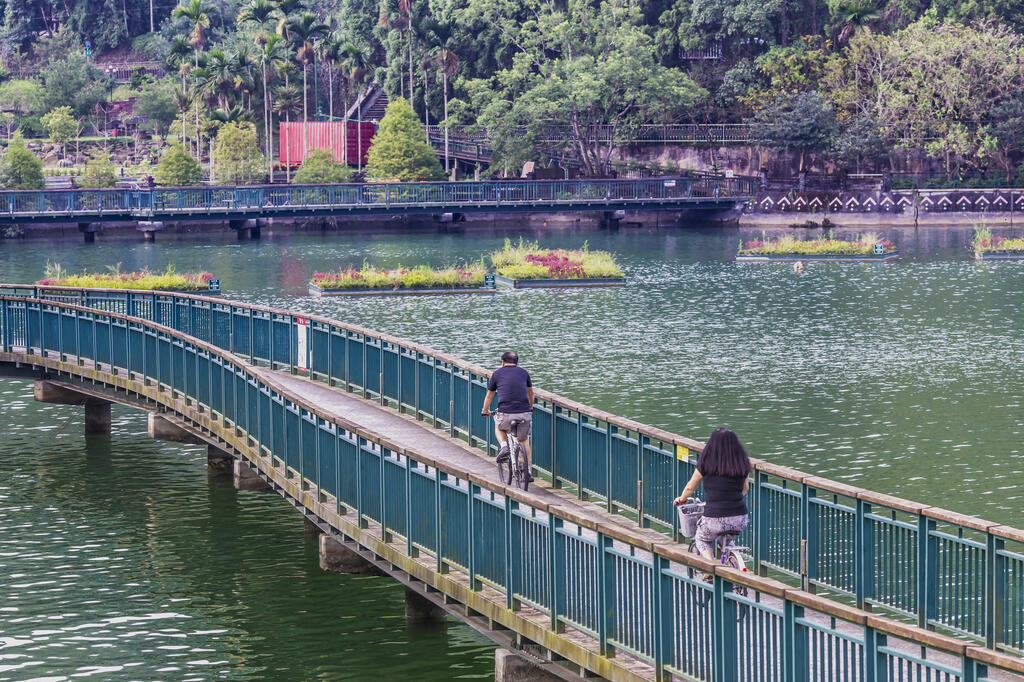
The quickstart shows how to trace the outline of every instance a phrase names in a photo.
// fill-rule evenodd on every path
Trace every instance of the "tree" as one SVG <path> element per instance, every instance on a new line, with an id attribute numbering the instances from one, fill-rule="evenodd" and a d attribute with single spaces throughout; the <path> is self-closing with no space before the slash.
<path id="1" fill-rule="evenodd" d="M 143 87 L 135 103 L 135 110 L 136 114 L 147 119 L 149 125 L 159 137 L 166 138 L 171 125 L 175 120 L 179 112 L 173 80 L 165 80 L 149 84 Z"/>
<path id="2" fill-rule="evenodd" d="M 116 169 L 110 158 L 109 154 L 104 153 L 89 161 L 83 173 L 79 179 L 80 187 L 87 188 L 105 188 L 114 187 L 117 182 L 117 174 Z"/>
<path id="3" fill-rule="evenodd" d="M 459 61 L 455 52 L 446 46 L 441 46 L 436 55 L 435 60 L 442 75 L 444 108 L 444 143 L 445 169 L 446 173 L 450 171 L 449 138 L 449 110 L 448 83 L 458 70 Z"/>
<path id="4" fill-rule="evenodd" d="M 74 53 L 63 59 L 52 62 L 39 76 L 44 85 L 46 106 L 47 110 L 63 106 L 71 106 L 76 117 L 82 118 L 92 113 L 96 106 L 107 98 L 107 80 L 88 58 L 80 53 Z"/>
<path id="5" fill-rule="evenodd" d="M 213 154 L 214 166 L 218 183 L 226 184 L 253 184 L 263 179 L 265 175 L 263 159 L 259 146 L 258 136 L 254 124 L 246 122 L 241 123 L 229 122 L 221 126 L 216 138 Z"/>
<path id="6" fill-rule="evenodd" d="M 555 151 L 575 155 L 588 175 L 603 175 L 609 170 L 611 157 L 622 140 L 622 129 L 656 121 L 672 122 L 687 112 L 690 106 L 707 94 L 679 69 L 666 67 L 659 61 L 656 46 L 643 27 L 639 4 L 628 0 L 602 0 L 598 2 L 569 2 L 567 9 L 538 0 L 523 3 L 509 2 L 479 2 L 480 16 L 500 27 L 513 54 L 510 67 L 499 69 L 493 77 L 473 79 L 463 83 L 478 114 L 478 121 L 489 132 L 498 158 L 518 162 L 530 157 L 531 140 L 558 134 Z M 523 10 L 535 18 L 523 21 Z"/>
<path id="7" fill-rule="evenodd" d="M 350 182 L 352 178 L 352 170 L 346 165 L 337 163 L 330 151 L 319 149 L 313 149 L 303 162 L 301 166 L 292 179 L 294 184 L 326 184 Z"/>
<path id="8" fill-rule="evenodd" d="M 367 76 L 370 64 L 370 60 L 366 50 L 354 43 L 348 43 L 342 50 L 342 62 L 341 66 L 346 80 L 346 98 L 345 102 L 346 118 L 348 110 L 348 92 L 354 92 L 356 102 L 359 102 L 361 87 Z M 361 170 L 363 161 L 362 132 L 362 108 L 357 106 L 357 168 Z M 348 158 L 347 125 L 345 131 L 345 162 L 351 164 Z"/>
<path id="9" fill-rule="evenodd" d="M 166 186 L 185 186 L 197 184 L 202 180 L 202 170 L 199 162 L 186 151 L 182 144 L 178 143 L 170 146 L 161 158 L 156 171 L 155 179 L 158 184 Z"/>
<path id="10" fill-rule="evenodd" d="M 805 158 L 807 154 L 828 149 L 836 133 L 835 115 L 831 104 L 827 102 L 817 92 L 805 92 L 792 96 L 782 95 L 756 114 L 753 122 L 758 144 L 776 150 L 797 151 L 799 155 L 799 171 L 805 170 Z"/>
<path id="11" fill-rule="evenodd" d="M 423 129 L 411 107 L 404 98 L 398 98 L 390 103 L 369 148 L 366 175 L 372 179 L 410 181 L 443 179 L 444 175 L 436 154 L 430 146 Z"/>
<path id="12" fill-rule="evenodd" d="M 188 0 L 187 4 L 177 6 L 172 12 L 171 16 L 175 19 L 182 18 L 187 20 L 191 26 L 189 37 L 189 43 L 194 51 L 194 67 L 198 72 L 199 66 L 199 50 L 205 43 L 205 32 L 210 26 L 210 15 L 216 8 L 200 0 Z M 196 144 L 196 156 L 201 158 L 202 153 L 201 140 L 198 133 L 199 127 L 199 115 L 198 78 L 194 82 L 195 90 L 194 100 L 197 137 Z"/>
<path id="13" fill-rule="evenodd" d="M 270 93 L 268 73 L 268 64 L 272 59 L 277 49 L 276 43 L 281 38 L 272 34 L 272 29 L 282 19 L 277 4 L 269 0 L 254 0 L 239 14 L 238 25 L 254 27 L 256 34 L 254 39 L 258 49 L 258 59 L 261 71 L 261 88 L 263 95 L 263 110 L 264 134 L 268 171 L 272 166 L 272 139 Z M 275 47 L 269 46 L 272 40 Z"/>
<path id="14" fill-rule="evenodd" d="M 284 143 L 285 149 L 286 178 L 290 180 L 290 170 L 292 160 L 290 154 L 290 120 L 291 114 L 295 113 L 302 107 L 301 94 L 295 85 L 286 85 L 278 88 L 275 93 L 275 98 L 273 103 L 274 111 L 279 118 L 284 117 L 286 122 Z"/>
<path id="15" fill-rule="evenodd" d="M 36 81 L 27 79 L 15 79 L 0 84 L 0 100 L 3 104 L 3 108 L 24 116 L 38 113 L 45 110 L 46 92 L 42 85 Z"/>
<path id="16" fill-rule="evenodd" d="M 42 170 L 42 162 L 26 148 L 20 132 L 15 132 L 8 146 L 7 152 L 0 161 L 0 185 L 6 189 L 25 190 L 37 190 L 46 188 Z"/>
<path id="17" fill-rule="evenodd" d="M 66 144 L 78 134 L 79 126 L 78 121 L 74 118 L 72 108 L 68 106 L 62 106 L 54 109 L 43 116 L 41 120 L 42 124 L 47 131 L 52 141 L 61 144 L 64 153 L 66 153 Z"/>

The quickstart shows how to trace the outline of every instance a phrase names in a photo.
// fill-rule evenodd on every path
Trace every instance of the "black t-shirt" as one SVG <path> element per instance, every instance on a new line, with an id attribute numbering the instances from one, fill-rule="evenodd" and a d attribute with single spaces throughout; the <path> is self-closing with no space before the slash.
<path id="1" fill-rule="evenodd" d="M 747 476 L 734 477 L 711 475 L 706 475 L 702 472 L 703 477 L 702 481 L 705 493 L 706 501 L 704 516 L 711 518 L 720 518 L 743 515 L 749 513 L 743 495 L 743 487 Z"/>
<path id="2" fill-rule="evenodd" d="M 498 368 L 492 375 L 488 385 L 488 391 L 496 391 L 497 404 L 496 411 L 508 414 L 525 413 L 533 411 L 526 388 L 533 386 L 528 372 L 519 366 L 509 365 Z"/>

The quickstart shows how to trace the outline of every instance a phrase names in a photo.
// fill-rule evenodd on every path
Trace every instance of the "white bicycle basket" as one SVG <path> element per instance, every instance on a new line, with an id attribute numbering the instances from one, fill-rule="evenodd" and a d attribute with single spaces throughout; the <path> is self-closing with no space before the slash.
<path id="1" fill-rule="evenodd" d="M 683 536 L 693 538 L 696 532 L 697 525 L 704 513 L 704 502 L 697 502 L 678 506 L 677 511 L 679 518 L 679 528 Z"/>

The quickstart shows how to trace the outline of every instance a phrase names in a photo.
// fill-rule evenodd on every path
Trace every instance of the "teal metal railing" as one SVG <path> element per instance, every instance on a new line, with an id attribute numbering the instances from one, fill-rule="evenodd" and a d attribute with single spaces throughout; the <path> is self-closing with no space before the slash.
<path id="1" fill-rule="evenodd" d="M 375 183 L 339 185 L 296 185 L 237 187 L 198 187 L 138 189 L 94 189 L 21 191 L 0 191 L 0 215 L 15 218 L 55 216 L 70 217 L 92 217 L 108 215 L 134 215 L 150 219 L 203 212 L 210 215 L 240 213 L 279 214 L 312 209 L 383 210 L 429 206 L 565 206 L 591 202 L 633 203 L 648 202 L 683 202 L 713 198 L 746 198 L 756 193 L 755 180 L 751 178 L 700 177 L 666 182 L 660 179 L 471 182 Z"/>
<path id="2" fill-rule="evenodd" d="M 255 350 L 253 329 L 268 329 L 269 363 L 299 369 L 296 316 L 263 308 L 234 306 L 224 302 L 150 294 L 115 295 L 99 293 L 90 307 L 33 298 L 0 297 L 0 350 L 19 361 L 40 364 L 62 362 L 64 373 L 85 366 L 115 380 L 118 376 L 156 387 L 170 405 L 185 397 L 190 409 L 226 423 L 327 499 L 354 512 L 360 529 L 375 525 L 383 539 L 412 556 L 423 552 L 435 559 L 437 571 L 462 571 L 474 593 L 486 585 L 503 593 L 507 609 L 530 605 L 547 615 L 551 631 L 577 630 L 596 639 L 601 656 L 626 655 L 649 664 L 650 678 L 662 680 L 673 674 L 717 682 L 738 680 L 801 681 L 914 679 L 977 682 L 1000 679 L 1003 671 L 1024 672 L 1021 659 L 891 621 L 787 587 L 775 581 L 710 564 L 670 544 L 651 544 L 649 537 L 628 528 L 598 524 L 493 481 L 481 481 L 424 453 L 394 449 L 384 436 L 329 414 L 277 385 L 268 374 L 229 351 L 166 324 L 103 310 L 107 307 L 134 309 L 233 345 L 235 332 L 249 328 L 247 350 Z M 363 329 L 328 329 L 342 341 L 404 356 L 393 340 L 378 335 L 369 347 Z M 366 392 L 366 353 L 354 361 L 344 357 L 345 372 L 358 368 Z"/>
<path id="3" fill-rule="evenodd" d="M 989 647 L 1024 652 L 1024 534 L 1022 530 L 850 486 L 757 460 L 748 499 L 752 517 L 745 544 L 752 546 L 758 570 L 793 577 L 802 587 L 850 596 L 859 606 L 874 605 L 915 619 L 919 627 L 940 629 L 982 641 Z M 292 372 L 309 371 L 312 377 L 392 406 L 493 453 L 492 432 L 488 420 L 479 413 L 490 371 L 415 343 L 330 319 L 188 294 L 0 285 L 2 292 L 128 315 L 160 324 L 256 362 Z M 701 443 L 586 406 L 545 391 L 538 391 L 532 436 L 534 466 L 550 476 L 556 486 L 571 486 L 580 498 L 598 499 L 610 511 L 626 514 L 641 526 L 657 528 L 680 540 L 672 500 L 692 473 Z M 307 334 L 306 355 L 298 357 L 298 333 Z"/>

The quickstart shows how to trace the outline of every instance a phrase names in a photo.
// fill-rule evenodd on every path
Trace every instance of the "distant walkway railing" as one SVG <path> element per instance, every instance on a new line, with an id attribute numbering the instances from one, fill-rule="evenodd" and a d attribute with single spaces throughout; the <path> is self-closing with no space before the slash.
<path id="1" fill-rule="evenodd" d="M 220 187 L 191 187 L 143 189 L 0 191 L 0 219 L 64 217 L 135 217 L 139 219 L 170 218 L 196 215 L 279 215 L 340 212 L 367 212 L 384 213 L 406 209 L 471 210 L 476 207 L 489 210 L 501 207 L 576 207 L 601 203 L 635 205 L 678 202 L 683 204 L 702 199 L 735 198 L 745 200 L 756 193 L 756 180 L 752 178 L 701 177 L 680 179 L 446 182 Z"/>
<path id="2" fill-rule="evenodd" d="M 394 447 L 384 435 L 326 413 L 235 355 L 295 372 L 309 364 L 318 377 L 411 411 L 419 418 L 484 443 L 490 424 L 474 409 L 485 388 L 486 371 L 429 349 L 363 329 L 282 311 L 213 299 L 148 292 L 82 291 L 6 286 L 5 292 L 44 295 L 46 299 L 0 296 L 0 349 L 7 362 L 20 362 L 138 393 L 155 405 L 176 411 L 249 452 L 269 457 L 299 483 L 281 490 L 316 491 L 315 507 L 394 564 L 405 561 L 410 570 L 431 570 L 413 558 L 425 552 L 439 577 L 448 572 L 465 576 L 452 596 L 479 608 L 483 589 L 504 599 L 504 610 L 487 613 L 495 622 L 524 625 L 526 637 L 572 654 L 579 665 L 612 679 L 667 679 L 670 674 L 708 681 L 942 680 L 979 682 L 1010 679 L 1006 671 L 1024 672 L 1021 659 L 939 635 L 820 598 L 769 579 L 715 566 L 669 543 L 652 543 L 649 535 L 613 524 L 598 524 L 578 508 L 540 504 L 533 497 L 489 479 L 483 480 L 423 453 Z M 631 423 L 617 426 L 638 435 L 637 451 L 668 436 Z M 586 409 L 545 393 L 551 411 Z M 514 619 L 516 608 L 536 609 L 544 620 Z M 311 335 L 313 342 L 301 356 L 299 333 Z M 575 431 L 579 435 L 585 417 L 576 411 Z M 669 452 L 670 461 L 688 462 L 679 452 Z M 956 564 L 963 573 L 980 564 Z"/>
<path id="3" fill-rule="evenodd" d="M 758 460 L 747 501 L 753 514 L 745 544 L 752 545 L 758 568 L 796 579 L 801 585 L 851 597 L 860 606 L 872 605 L 913 618 L 921 628 L 938 628 L 985 642 L 986 646 L 1024 653 L 1024 530 L 843 484 Z M 356 326 L 270 308 L 184 294 L 88 290 L 0 285 L 0 292 L 69 303 L 134 316 L 165 325 L 225 349 L 293 371 L 309 367 L 313 377 L 397 406 L 420 419 L 493 453 L 492 426 L 479 412 L 490 371 L 428 347 Z M 580 499 L 599 498 L 605 507 L 680 538 L 672 501 L 691 475 L 702 444 L 694 440 L 586 406 L 546 391 L 538 391 L 533 430 L 533 464 L 551 477 L 555 485 L 572 488 Z M 306 345 L 298 344 L 298 334 L 308 334 Z"/>
<path id="4" fill-rule="evenodd" d="M 611 126 L 586 127 L 585 132 L 592 139 L 605 140 L 614 134 L 616 141 L 621 144 L 712 143 L 745 143 L 754 141 L 752 126 L 744 123 L 738 124 L 645 124 L 635 127 L 619 127 L 613 131 Z M 568 126 L 551 126 L 540 135 L 536 142 L 547 144 L 558 144 L 574 138 L 574 134 Z M 449 126 L 449 138 L 454 136 L 467 140 L 489 142 L 489 137 L 486 132 L 470 126 Z M 426 126 L 428 135 L 443 137 L 445 128 L 440 125 Z"/>

